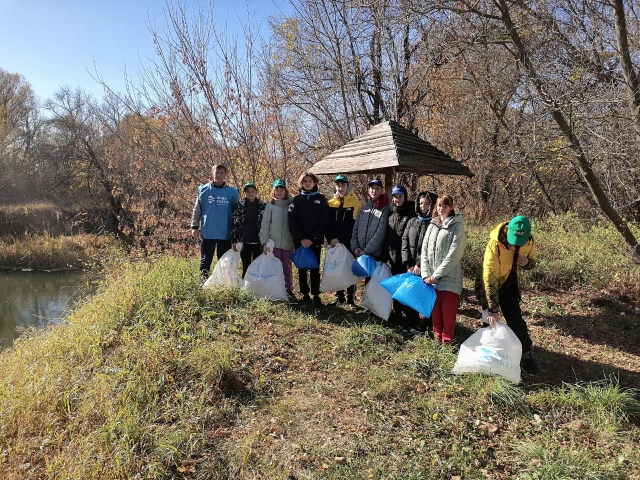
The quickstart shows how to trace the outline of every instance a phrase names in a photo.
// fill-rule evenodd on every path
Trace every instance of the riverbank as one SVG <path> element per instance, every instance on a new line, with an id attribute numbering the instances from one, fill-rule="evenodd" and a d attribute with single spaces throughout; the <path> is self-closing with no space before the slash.
<path id="1" fill-rule="evenodd" d="M 0 270 L 39 270 L 43 271 L 91 269 L 103 265 L 111 259 L 122 255 L 117 240 L 111 236 L 103 235 L 81 234 L 55 237 L 46 232 L 42 234 L 26 234 L 19 237 L 8 238 L 0 242 Z"/>
<path id="2" fill-rule="evenodd" d="M 0 467 L 7 479 L 44 478 L 264 478 L 394 479 L 451 478 L 631 478 L 640 468 L 637 389 L 640 385 L 639 320 L 632 307 L 586 287 L 566 292 L 550 288 L 525 292 L 523 306 L 536 347 L 541 373 L 516 386 L 494 377 L 450 375 L 456 354 L 424 337 L 407 341 L 374 317 L 335 308 L 277 304 L 253 300 L 240 290 L 200 290 L 196 260 L 161 257 L 124 265 L 108 274 L 103 288 L 74 311 L 67 322 L 44 332 L 31 331 L 0 355 L 4 373 L 0 383 Z M 478 305 L 466 291 L 460 311 L 457 336 L 461 341 L 480 325 Z"/>

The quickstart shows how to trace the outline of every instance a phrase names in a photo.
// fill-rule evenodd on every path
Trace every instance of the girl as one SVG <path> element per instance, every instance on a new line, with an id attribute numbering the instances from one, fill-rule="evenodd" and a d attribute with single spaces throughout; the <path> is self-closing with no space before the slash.
<path id="1" fill-rule="evenodd" d="M 324 235 L 328 218 L 328 207 L 326 198 L 318 190 L 318 179 L 312 172 L 304 172 L 299 178 L 298 183 L 300 194 L 295 196 L 289 208 L 288 218 L 290 231 L 296 248 L 301 245 L 312 250 L 320 264 L 321 247 L 324 240 Z M 308 270 L 298 270 L 299 276 L 300 292 L 304 295 L 302 300 L 305 304 L 311 301 L 310 292 L 313 296 L 313 303 L 321 306 L 320 291 L 320 267 Z M 310 276 L 311 288 L 309 288 L 308 278 Z"/>
<path id="2" fill-rule="evenodd" d="M 236 243 L 242 242 L 242 250 L 240 255 L 242 260 L 243 279 L 250 263 L 258 257 L 262 252 L 259 236 L 265 204 L 257 195 L 257 189 L 254 183 L 248 183 L 243 187 L 244 198 L 235 205 L 232 215 L 232 223 L 231 244 L 234 251 L 237 251 Z"/>
<path id="3" fill-rule="evenodd" d="M 288 209 L 292 201 L 286 188 L 286 182 L 280 178 L 274 181 L 271 195 L 272 199 L 266 206 L 263 215 L 259 235 L 263 253 L 267 254 L 266 245 L 269 239 L 273 240 L 274 244 L 274 256 L 280 259 L 282 263 L 285 280 L 285 287 L 288 295 L 295 298 L 293 292 L 292 265 L 290 257 L 294 250 L 294 244 L 291 235 L 288 222 Z"/>
<path id="4" fill-rule="evenodd" d="M 452 197 L 448 195 L 438 197 L 431 222 L 426 231 L 422 247 L 421 258 L 421 274 L 425 283 L 433 285 L 437 291 L 436 299 L 432 314 L 432 321 L 434 337 L 438 343 L 449 344 L 453 338 L 457 312 L 463 281 L 461 261 L 465 245 L 465 234 L 462 215 L 455 214 Z"/>

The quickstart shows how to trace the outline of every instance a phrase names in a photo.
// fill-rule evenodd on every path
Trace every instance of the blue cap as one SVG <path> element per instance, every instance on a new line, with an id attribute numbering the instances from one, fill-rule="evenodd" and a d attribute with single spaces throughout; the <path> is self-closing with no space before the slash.
<path id="1" fill-rule="evenodd" d="M 393 187 L 391 194 L 394 195 L 399 194 L 403 194 L 405 197 L 406 199 L 407 195 L 407 191 L 405 187 L 403 186 L 397 185 Z"/>
<path id="2" fill-rule="evenodd" d="M 373 185 L 377 185 L 381 187 L 383 187 L 383 184 L 381 180 L 376 178 L 375 178 L 371 180 L 370 180 L 367 185 L 369 186 Z"/>

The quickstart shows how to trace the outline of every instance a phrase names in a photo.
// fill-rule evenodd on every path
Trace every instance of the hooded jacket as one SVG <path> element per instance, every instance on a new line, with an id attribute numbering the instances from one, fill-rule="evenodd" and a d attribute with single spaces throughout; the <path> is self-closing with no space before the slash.
<path id="1" fill-rule="evenodd" d="M 298 247 L 303 239 L 310 239 L 314 245 L 322 245 L 324 242 L 324 235 L 329 214 L 327 202 L 325 196 L 320 193 L 316 184 L 311 191 L 306 191 L 300 188 L 300 194 L 295 196 L 289 208 L 288 214 L 290 231 L 295 245 Z"/>
<path id="2" fill-rule="evenodd" d="M 353 229 L 356 219 L 362 207 L 360 202 L 349 185 L 346 195 L 340 197 L 336 192 L 332 198 L 328 201 L 329 212 L 327 228 L 325 235 L 328 242 L 335 238 L 345 245 L 349 248 Z"/>
<path id="3" fill-rule="evenodd" d="M 500 308 L 499 301 L 499 291 L 515 268 L 516 286 L 518 286 L 521 268 L 526 270 L 534 268 L 537 260 L 537 253 L 534 240 L 532 235 L 522 247 L 511 246 L 507 240 L 508 222 L 503 222 L 494 228 L 490 234 L 490 239 L 486 247 L 482 266 L 476 278 L 475 293 L 483 309 L 487 309 L 491 312 L 498 312 Z M 529 260 L 528 264 L 523 268 L 516 264 L 518 255 L 527 256 Z"/>
<path id="4" fill-rule="evenodd" d="M 416 266 L 420 266 L 420 262 L 422 247 L 424 236 L 432 218 L 431 213 L 435 195 L 427 191 L 418 192 L 415 202 L 415 208 L 417 216 L 410 219 L 406 226 L 402 240 L 402 264 L 407 268 Z M 426 214 L 422 214 L 420 210 L 420 200 L 424 197 L 429 198 L 429 205 Z"/>
<path id="5" fill-rule="evenodd" d="M 287 199 L 274 199 L 266 205 L 262 218 L 259 236 L 261 245 L 265 245 L 269 239 L 274 240 L 274 248 L 286 250 L 294 250 L 294 245 L 293 240 L 290 232 L 288 220 L 288 209 L 293 200 L 291 197 Z"/>
<path id="6" fill-rule="evenodd" d="M 386 249 L 393 273 L 400 273 L 401 270 L 407 271 L 403 268 L 399 269 L 402 265 L 402 239 L 409 220 L 416 216 L 415 203 L 406 199 L 399 207 L 391 203 L 386 238 Z"/>
<path id="7" fill-rule="evenodd" d="M 438 282 L 434 287 L 438 290 L 443 290 L 461 294 L 463 285 L 463 277 L 461 263 L 466 241 L 462 215 L 456 214 L 441 222 L 439 217 L 433 217 L 428 227 L 424 237 L 421 255 L 421 274 L 423 279 L 432 276 L 437 278 Z"/>
<path id="8" fill-rule="evenodd" d="M 389 211 L 388 198 L 386 194 L 382 194 L 378 199 L 367 202 L 360 212 L 355 222 L 351 238 L 351 250 L 352 252 L 359 248 L 363 250 L 365 254 L 375 257 L 379 257 L 383 252 L 384 244 L 388 222 Z"/>

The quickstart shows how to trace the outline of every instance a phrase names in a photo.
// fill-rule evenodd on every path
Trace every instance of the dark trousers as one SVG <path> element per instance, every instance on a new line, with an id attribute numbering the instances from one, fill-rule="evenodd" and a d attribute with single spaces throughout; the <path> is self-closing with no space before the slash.
<path id="1" fill-rule="evenodd" d="M 517 285 L 517 281 L 508 281 L 499 289 L 499 302 L 501 310 L 507 324 L 514 332 L 522 344 L 522 351 L 525 352 L 531 349 L 532 343 L 525 320 L 523 318 L 520 306 L 520 293 Z"/>
<path id="2" fill-rule="evenodd" d="M 355 292 L 356 286 L 355 284 L 350 286 L 346 289 L 347 293 L 347 298 L 351 299 L 355 298 L 354 297 Z M 346 299 L 345 298 L 345 291 L 343 290 L 338 290 L 340 291 L 336 291 L 336 298 L 342 300 Z"/>
<path id="3" fill-rule="evenodd" d="M 208 276 L 214 254 L 215 252 L 218 259 L 231 248 L 231 244 L 230 240 L 201 239 L 201 254 L 200 271 L 201 275 L 205 275 Z"/>
<path id="4" fill-rule="evenodd" d="M 320 294 L 320 271 L 319 267 L 314 269 L 306 270 L 298 270 L 300 291 L 304 295 L 310 293 L 315 296 Z M 310 248 L 318 260 L 318 265 L 320 265 L 320 260 L 322 245 L 313 244 Z M 308 277 L 310 278 L 311 288 L 309 288 Z M 309 275 L 307 277 L 307 271 Z"/>
<path id="5" fill-rule="evenodd" d="M 243 247 L 240 254 L 242 261 L 242 271 L 243 269 L 242 277 L 244 278 L 249 265 L 262 253 L 262 248 L 260 244 L 253 244 L 243 243 Z"/>

